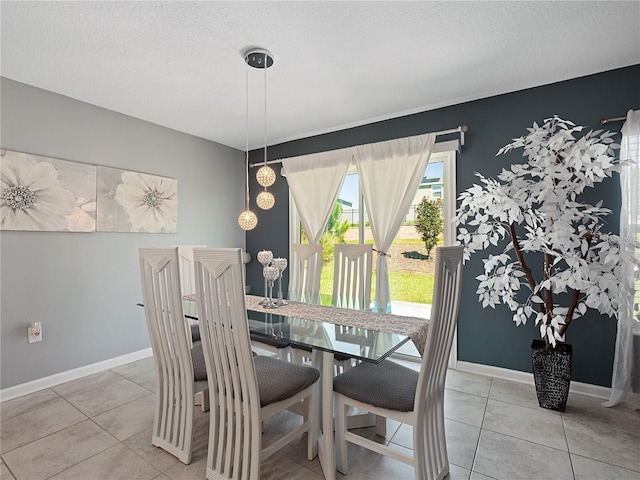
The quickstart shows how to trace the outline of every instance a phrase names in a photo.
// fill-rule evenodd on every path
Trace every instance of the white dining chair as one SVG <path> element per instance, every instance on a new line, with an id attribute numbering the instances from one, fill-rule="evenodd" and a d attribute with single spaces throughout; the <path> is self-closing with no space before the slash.
<path id="1" fill-rule="evenodd" d="M 449 467 L 444 425 L 444 390 L 447 366 L 458 315 L 463 263 L 463 246 L 439 247 L 436 252 L 434 290 L 427 340 L 419 372 L 387 360 L 377 364 L 362 362 L 334 379 L 336 438 L 336 468 L 343 474 L 348 474 L 347 441 L 414 466 L 415 480 L 427 480 L 442 479 L 449 474 Z M 347 409 L 349 405 L 386 418 L 390 418 L 413 427 L 413 455 L 409 455 L 372 440 L 365 438 L 347 430 Z"/>
<path id="2" fill-rule="evenodd" d="M 320 304 L 320 286 L 322 266 L 322 247 L 318 244 L 292 244 L 290 250 L 289 274 L 290 278 L 288 292 L 288 299 L 296 301 L 314 304 Z"/>
<path id="3" fill-rule="evenodd" d="M 305 303 L 320 304 L 320 285 L 322 265 L 322 247 L 318 244 L 292 244 L 290 251 L 290 260 L 288 265 L 289 277 L 288 299 Z M 279 339 L 274 339 L 253 335 L 251 335 L 253 345 L 276 354 L 281 359 L 285 360 L 290 359 L 297 363 L 302 363 L 310 354 L 298 348 L 293 348 L 289 342 Z"/>
<path id="4" fill-rule="evenodd" d="M 170 245 L 171 248 L 177 248 L 179 256 L 180 278 L 180 283 L 182 296 L 195 299 L 195 276 L 193 254 L 194 248 L 206 248 L 206 245 Z M 185 317 L 185 321 L 188 323 L 191 333 L 190 338 L 191 346 L 200 341 L 200 334 L 197 321 Z M 196 394 L 196 405 L 200 405 L 204 413 L 208 407 L 208 399 L 206 398 L 207 390 Z"/>
<path id="5" fill-rule="evenodd" d="M 288 297 L 290 300 L 313 304 L 321 304 L 320 287 L 322 267 L 322 246 L 319 244 L 292 244 L 290 249 L 289 276 L 289 280 Z M 292 347 L 291 354 L 292 361 L 298 363 L 302 363 L 306 361 L 311 361 L 311 350 L 297 347 Z"/>
<path id="6" fill-rule="evenodd" d="M 208 403 L 206 370 L 202 346 L 200 342 L 192 347 L 189 328 L 183 314 L 180 284 L 178 248 L 141 248 L 139 252 L 144 310 L 152 348 L 156 381 L 154 420 L 152 436 L 152 444 L 167 451 L 186 464 L 191 463 L 195 394 L 204 392 L 204 402 Z"/>
<path id="7" fill-rule="evenodd" d="M 332 306 L 360 310 L 369 310 L 371 297 L 372 265 L 373 248 L 371 244 L 335 244 L 334 273 L 332 296 Z M 337 372 L 343 371 L 349 368 L 354 364 L 354 360 L 344 355 L 336 355 L 334 361 Z M 335 332 L 337 340 L 350 338 L 351 330 L 355 327 L 348 327 L 340 326 Z M 361 337 L 360 341 L 367 341 Z"/>
<path id="8" fill-rule="evenodd" d="M 206 248 L 206 245 L 170 245 L 170 248 L 177 248 L 179 256 L 180 282 L 181 293 L 183 297 L 190 297 L 195 298 L 195 276 L 193 268 L 193 248 Z M 186 319 L 190 326 L 191 330 L 191 343 L 196 342 L 200 340 L 198 327 L 196 322 L 192 320 Z"/>
<path id="9" fill-rule="evenodd" d="M 290 300 L 306 303 L 320 304 L 320 277 L 322 273 L 322 246 L 318 244 L 292 243 L 289 265 L 289 285 L 287 297 Z M 275 354 L 282 360 L 292 360 L 297 363 L 302 363 L 308 354 L 301 355 L 301 350 L 291 346 L 291 342 L 275 338 L 270 338 L 252 334 L 251 339 L 254 346 Z"/>
<path id="10" fill-rule="evenodd" d="M 334 273 L 332 296 L 332 304 L 336 307 L 348 308 L 362 310 L 369 310 L 371 295 L 372 261 L 372 244 L 335 244 Z"/>
<path id="11" fill-rule="evenodd" d="M 208 374 L 211 403 L 209 438 L 206 473 L 207 479 L 259 479 L 261 462 L 306 432 L 307 436 L 307 456 L 310 461 L 317 455 L 319 416 L 320 373 L 317 369 L 280 360 L 270 356 L 252 356 L 245 300 L 241 249 L 199 249 L 194 252 L 196 275 L 196 293 L 198 314 L 206 366 Z M 262 444 L 262 423 L 277 413 L 298 406 L 305 406 L 302 424 L 283 435 L 264 448 Z"/>
<path id="12" fill-rule="evenodd" d="M 332 296 L 332 305 L 336 307 L 361 310 L 368 310 L 371 295 L 372 259 L 373 248 L 371 244 L 336 244 L 334 258 L 334 274 Z M 352 367 L 354 360 L 347 355 L 337 354 L 334 357 L 334 364 L 338 373 Z M 293 357 L 295 362 L 313 361 L 311 351 L 295 347 L 292 351 Z M 348 338 L 351 327 L 336 328 L 336 341 L 343 335 Z"/>
<path id="13" fill-rule="evenodd" d="M 171 245 L 170 248 L 178 248 L 180 266 L 182 296 L 195 295 L 195 272 L 193 266 L 194 261 L 193 256 L 194 248 L 206 248 L 206 245 Z"/>

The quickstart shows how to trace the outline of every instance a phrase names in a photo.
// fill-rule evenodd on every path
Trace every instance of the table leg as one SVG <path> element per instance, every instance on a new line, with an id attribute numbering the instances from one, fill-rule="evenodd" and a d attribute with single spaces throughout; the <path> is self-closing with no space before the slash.
<path id="1" fill-rule="evenodd" d="M 323 352 L 319 355 L 320 352 L 314 352 L 314 363 L 316 368 L 320 367 L 321 375 L 321 386 L 322 390 L 321 394 L 322 404 L 322 433 L 319 440 L 318 450 L 320 463 L 326 480 L 335 480 L 335 468 L 334 438 L 333 401 L 333 379 L 334 357 L 331 352 Z"/>

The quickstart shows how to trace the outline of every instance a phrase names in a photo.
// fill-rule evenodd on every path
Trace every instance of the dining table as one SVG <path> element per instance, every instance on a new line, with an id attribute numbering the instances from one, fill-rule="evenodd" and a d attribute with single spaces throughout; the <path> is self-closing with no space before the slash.
<path id="1" fill-rule="evenodd" d="M 318 447 L 319 458 L 325 478 L 329 480 L 335 478 L 335 469 L 333 399 L 334 355 L 346 355 L 358 361 L 380 363 L 410 340 L 422 356 L 428 332 L 428 319 L 403 316 L 370 311 L 349 309 L 290 301 L 277 308 L 265 308 L 261 303 L 264 297 L 245 295 L 248 322 L 251 333 L 275 339 L 286 340 L 293 346 L 312 351 L 312 364 L 321 372 L 321 424 Z M 197 308 L 194 296 L 186 296 L 183 301 L 183 314 L 189 319 L 197 321 Z"/>

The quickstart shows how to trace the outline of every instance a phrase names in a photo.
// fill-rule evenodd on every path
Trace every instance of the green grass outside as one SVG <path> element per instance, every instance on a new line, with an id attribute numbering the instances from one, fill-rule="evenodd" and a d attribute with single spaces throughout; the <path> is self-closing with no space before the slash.
<path id="1" fill-rule="evenodd" d="M 422 240 L 418 239 L 412 239 L 409 238 L 405 239 L 395 239 L 392 244 L 413 245 L 423 245 Z M 351 244 L 355 244 L 359 243 L 358 240 L 348 240 L 344 243 Z M 365 240 L 365 244 L 374 244 L 373 238 Z M 443 244 L 443 239 L 439 239 L 439 244 Z"/>
<path id="2" fill-rule="evenodd" d="M 414 273 L 389 272 L 389 279 L 391 295 L 392 300 L 413 303 L 429 303 L 432 297 L 434 280 L 433 275 Z M 332 261 L 322 267 L 321 286 L 321 300 L 323 305 L 331 305 L 332 301 L 334 262 Z M 375 292 L 376 272 L 374 271 L 372 277 L 372 289 L 371 298 L 375 299 Z"/>
<path id="3" fill-rule="evenodd" d="M 396 272 L 390 271 L 389 276 L 391 298 L 395 301 L 426 304 L 431 302 L 434 279 L 433 275 L 417 273 L 408 273 Z M 322 266 L 321 287 L 320 293 L 322 305 L 331 305 L 332 301 L 334 262 L 330 261 Z M 421 238 L 396 238 L 393 243 L 403 245 L 423 245 Z M 374 269 L 372 277 L 372 289 L 371 298 L 375 299 L 375 289 L 376 273 Z M 348 240 L 344 243 L 355 244 L 359 243 L 358 240 Z M 364 242 L 368 244 L 374 244 L 373 239 L 368 239 Z M 443 244 L 443 239 L 440 238 L 438 244 Z"/>

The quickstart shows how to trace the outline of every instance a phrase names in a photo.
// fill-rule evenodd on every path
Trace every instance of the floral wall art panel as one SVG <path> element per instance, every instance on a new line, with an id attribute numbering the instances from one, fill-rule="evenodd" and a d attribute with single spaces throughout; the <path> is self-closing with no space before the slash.
<path id="1" fill-rule="evenodd" d="M 177 233 L 177 180 L 170 178 L 106 167 L 99 167 L 97 177 L 98 210 L 97 215 L 97 230 L 107 232 Z"/>
<path id="2" fill-rule="evenodd" d="M 1 149 L 0 154 L 0 173 L 1 181 L 0 204 L 0 230 L 45 231 L 89 232 L 96 230 L 96 166 Z"/>

